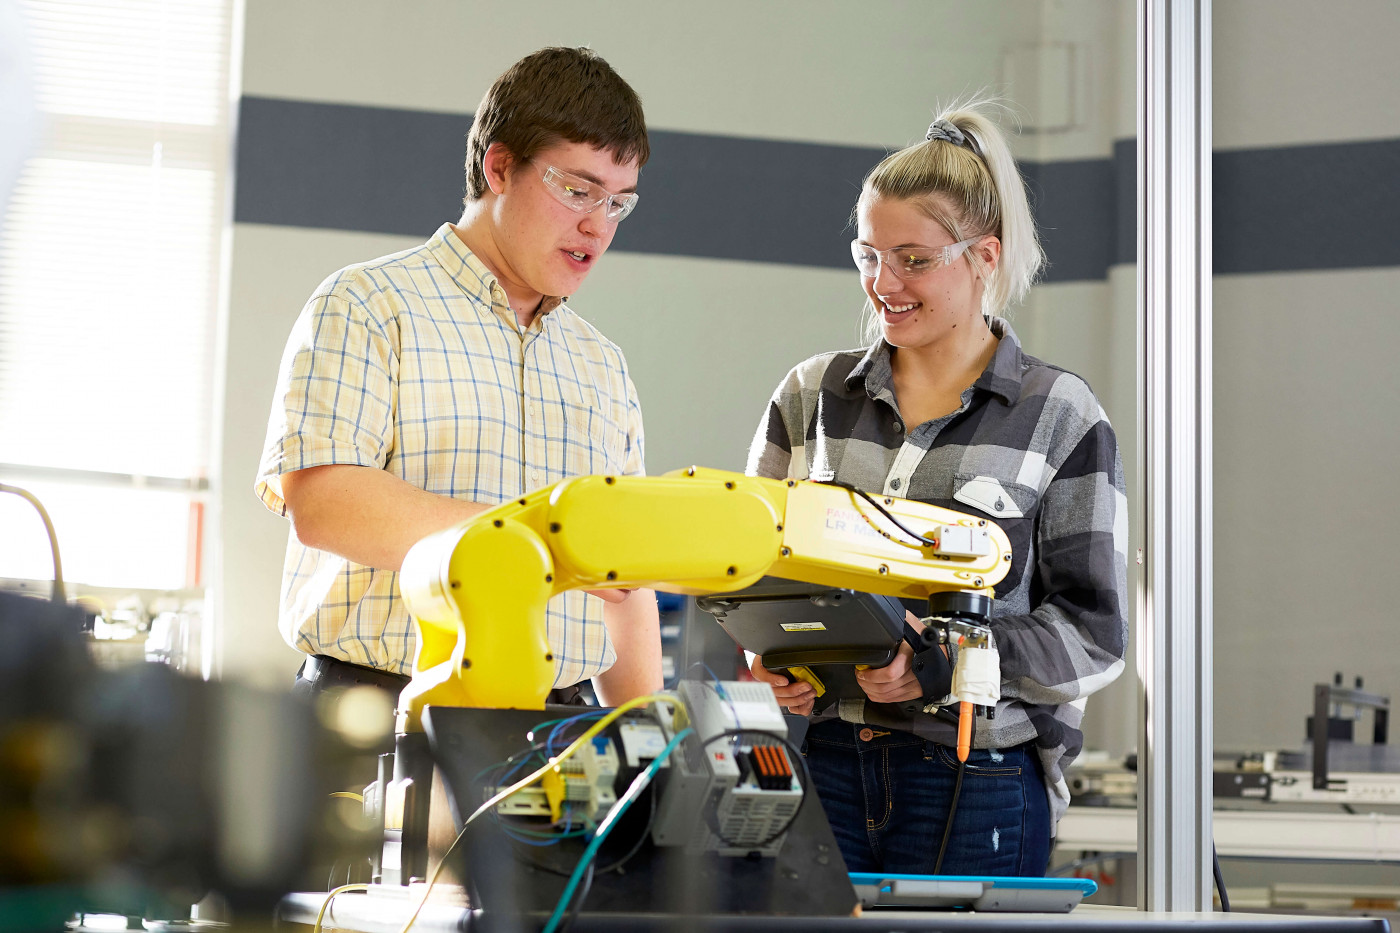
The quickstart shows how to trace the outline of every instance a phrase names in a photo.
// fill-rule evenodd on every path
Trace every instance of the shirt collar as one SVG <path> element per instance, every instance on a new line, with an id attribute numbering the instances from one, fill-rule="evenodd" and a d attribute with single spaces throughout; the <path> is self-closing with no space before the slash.
<path id="1" fill-rule="evenodd" d="M 1014 331 L 1005 319 L 993 316 L 989 320 L 989 329 L 1000 341 L 992 359 L 973 385 L 973 389 L 982 389 L 1000 397 L 1009 404 L 1014 402 L 1020 395 L 1024 358 L 1022 347 Z M 846 378 L 845 383 L 848 390 L 855 391 L 863 385 L 868 395 L 874 399 L 892 391 L 892 375 L 890 345 L 883 340 L 878 340 L 867 349 L 864 355 Z"/>
<path id="2" fill-rule="evenodd" d="M 469 298 L 505 317 L 515 324 L 514 314 L 496 277 L 454 232 L 451 224 L 444 223 L 430 239 L 427 244 L 428 251 Z M 543 326 L 543 317 L 562 305 L 568 298 L 545 295 L 536 316 Z"/>
<path id="3" fill-rule="evenodd" d="M 992 359 L 978 380 L 974 383 L 974 387 L 984 389 L 1000 397 L 1008 404 L 1014 403 L 1021 395 L 1022 375 L 1025 370 L 1025 355 L 1017 335 L 1005 319 L 993 316 L 988 320 L 992 333 L 1001 340 Z"/>

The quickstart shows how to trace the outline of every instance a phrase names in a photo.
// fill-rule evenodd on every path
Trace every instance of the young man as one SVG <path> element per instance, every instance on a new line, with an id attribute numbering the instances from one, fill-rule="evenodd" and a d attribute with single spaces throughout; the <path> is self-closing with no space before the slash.
<path id="1" fill-rule="evenodd" d="M 423 246 L 343 269 L 321 283 L 296 322 L 284 354 L 256 491 L 266 505 L 293 522 L 284 571 L 280 629 L 290 644 L 310 655 L 298 675 L 298 690 L 368 682 L 398 693 L 411 673 L 416 633 L 397 589 L 397 572 L 408 549 L 419 540 L 502 502 L 576 474 L 644 472 L 641 410 L 621 351 L 563 303 L 579 288 L 636 202 L 637 175 L 650 154 L 639 97 L 605 61 L 587 49 L 546 48 L 517 62 L 487 91 L 468 137 L 466 209 L 457 224 L 446 224 Z M 572 591 L 550 601 L 546 626 L 556 665 L 554 703 L 577 697 L 576 683 L 591 677 L 600 701 L 609 705 L 661 688 L 660 642 L 654 593 L 611 590 L 592 595 Z"/>

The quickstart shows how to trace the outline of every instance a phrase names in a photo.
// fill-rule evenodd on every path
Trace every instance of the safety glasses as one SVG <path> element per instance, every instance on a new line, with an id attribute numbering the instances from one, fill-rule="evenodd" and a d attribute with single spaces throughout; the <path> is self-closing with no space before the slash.
<path id="1" fill-rule="evenodd" d="M 851 245 L 852 257 L 861 274 L 867 277 L 876 277 L 881 262 L 900 278 L 907 280 L 916 278 L 955 261 L 964 253 L 969 246 L 983 237 L 977 236 L 947 246 L 931 248 L 917 247 L 906 247 L 878 250 L 854 240 Z"/>
<path id="2" fill-rule="evenodd" d="M 634 209 L 640 196 L 636 193 L 612 194 L 599 185 L 579 176 L 558 169 L 549 165 L 537 166 L 544 182 L 556 199 L 570 209 L 580 213 L 589 213 L 606 204 L 605 216 L 608 221 L 616 223 L 626 218 Z"/>

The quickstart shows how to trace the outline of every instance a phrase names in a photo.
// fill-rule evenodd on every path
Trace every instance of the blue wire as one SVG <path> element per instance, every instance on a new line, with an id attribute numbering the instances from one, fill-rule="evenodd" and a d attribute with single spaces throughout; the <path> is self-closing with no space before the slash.
<path id="1" fill-rule="evenodd" d="M 579 828 L 574 829 L 572 819 L 573 809 L 566 806 L 564 810 L 565 826 L 557 833 L 531 833 L 518 828 L 513 828 L 501 820 L 499 814 L 494 814 L 498 825 L 505 834 L 516 841 L 529 845 L 539 847 L 555 845 L 563 839 L 588 838 L 588 827 L 581 824 Z"/>
<path id="2" fill-rule="evenodd" d="M 730 715 L 734 720 L 736 729 L 741 727 L 742 723 L 733 702 L 724 689 L 721 681 L 712 669 L 702 659 L 691 663 L 687 671 L 697 666 L 701 667 L 709 676 L 712 683 L 706 683 L 729 708 Z"/>
<path id="3" fill-rule="evenodd" d="M 615 805 L 589 843 L 568 882 L 552 915 L 541 933 L 554 933 L 588 865 L 592 861 L 603 841 L 620 820 L 621 816 L 636 798 L 630 797 L 625 793 L 624 798 Z M 638 786 L 637 797 L 652 779 L 682 740 L 695 731 L 689 727 L 674 736 L 663 750 L 634 781 L 634 786 Z"/>
<path id="4" fill-rule="evenodd" d="M 539 723 L 532 727 L 529 734 L 533 735 L 546 726 L 562 726 L 579 718 L 598 714 L 591 711 L 568 719 L 552 719 Z M 509 784 L 509 778 L 521 770 L 530 757 L 528 751 L 520 754 L 514 765 L 497 780 L 497 784 Z M 496 766 L 491 766 L 477 773 L 471 780 L 475 781 Z M 552 741 L 548 750 L 552 752 Z M 552 731 L 551 739 L 555 736 Z"/>
<path id="5" fill-rule="evenodd" d="M 609 710 L 601 709 L 596 709 L 561 720 L 552 728 L 546 744 L 546 751 L 549 758 L 554 756 L 554 743 L 557 737 L 570 725 L 581 720 L 598 717 L 606 714 Z"/>
<path id="6" fill-rule="evenodd" d="M 545 847 L 555 845 L 563 838 L 576 838 L 582 836 L 582 832 L 571 835 L 557 835 L 549 839 L 534 839 L 520 835 L 501 823 L 501 830 L 512 839 L 523 844 L 538 847 Z"/>
<path id="7" fill-rule="evenodd" d="M 558 721 L 551 730 L 551 740 L 559 737 L 570 725 L 584 720 L 602 717 L 608 713 L 608 709 L 595 708 Z"/>
<path id="8" fill-rule="evenodd" d="M 740 728 L 742 723 L 732 700 L 726 693 L 717 679 L 714 684 L 707 684 L 728 707 L 730 715 L 733 719 L 735 724 L 735 728 Z"/>
<path id="9" fill-rule="evenodd" d="M 529 755 L 524 755 L 508 770 L 496 781 L 497 786 L 505 786 L 511 783 L 510 778 L 525 767 L 530 757 Z"/>

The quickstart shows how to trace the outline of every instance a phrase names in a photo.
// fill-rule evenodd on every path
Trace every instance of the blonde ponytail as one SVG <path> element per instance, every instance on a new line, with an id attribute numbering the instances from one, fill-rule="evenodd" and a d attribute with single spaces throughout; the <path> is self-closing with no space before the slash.
<path id="1" fill-rule="evenodd" d="M 976 97 L 945 107 L 930 127 L 928 139 L 887 156 L 865 177 L 860 200 L 876 196 L 912 200 L 933 219 L 940 223 L 955 241 L 988 234 L 996 235 L 1002 244 L 998 267 L 986 278 L 982 298 L 983 315 L 1001 315 L 1024 298 L 1045 262 L 1022 179 L 1005 135 L 987 113 L 996 106 L 989 98 Z M 868 309 L 865 335 L 873 341 L 880 333 L 872 309 Z M 965 254 L 973 264 L 979 261 L 971 250 Z"/>

